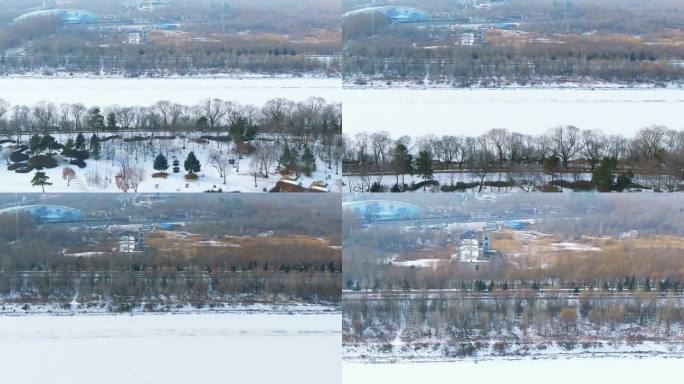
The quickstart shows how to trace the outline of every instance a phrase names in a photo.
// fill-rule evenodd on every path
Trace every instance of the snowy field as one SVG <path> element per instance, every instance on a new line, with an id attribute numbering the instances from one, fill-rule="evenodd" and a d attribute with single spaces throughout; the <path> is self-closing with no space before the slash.
<path id="1" fill-rule="evenodd" d="M 104 142 L 100 160 L 87 159 L 85 169 L 69 164 L 69 159 L 59 155 L 53 155 L 58 161 L 58 167 L 43 170 L 49 177 L 49 181 L 52 185 L 45 186 L 45 191 L 54 193 L 71 192 L 118 192 L 114 177 L 119 173 L 122 163 L 127 162 L 132 166 L 142 168 L 144 177 L 136 192 L 171 192 L 194 193 L 220 189 L 223 191 L 258 192 L 270 191 L 282 177 L 276 171 L 276 160 L 279 152 L 273 151 L 267 179 L 262 175 L 257 176 L 255 185 L 251 164 L 255 160 L 253 155 L 245 155 L 241 161 L 232 151 L 235 144 L 219 144 L 215 142 L 197 143 L 187 139 L 186 148 L 182 149 L 181 139 L 177 138 L 172 140 L 155 140 L 151 146 L 147 141 L 142 142 L 124 143 L 120 140 Z M 5 165 L 0 170 L 0 193 L 15 192 L 41 192 L 42 188 L 32 186 L 31 180 L 35 171 L 26 174 L 9 171 Z M 326 184 L 324 188 L 330 192 L 342 192 L 341 175 L 335 175 L 335 167 L 328 169 L 323 161 L 317 159 L 317 170 L 309 176 L 301 175 L 295 182 L 305 187 L 309 187 L 313 181 L 320 181 Z M 156 153 L 163 153 L 167 155 L 169 166 L 176 158 L 180 164 L 180 173 L 174 173 L 171 166 L 167 171 L 167 178 L 153 178 L 153 160 Z M 210 155 L 216 151 L 237 161 L 234 165 L 227 165 L 227 177 L 225 185 L 218 170 L 211 165 Z M 194 152 L 201 164 L 201 169 L 196 180 L 185 179 L 184 162 L 190 150 Z M 76 178 L 68 182 L 62 178 L 62 172 L 67 166 L 76 172 Z M 67 138 L 55 134 L 57 140 L 64 142 Z M 125 133 L 126 137 L 133 133 Z"/>
<path id="2" fill-rule="evenodd" d="M 277 98 L 285 98 L 295 101 L 301 101 L 311 97 L 321 97 L 330 102 L 340 101 L 341 80 L 332 78 L 221 78 L 165 78 L 161 79 L 147 78 L 108 78 L 86 77 L 65 78 L 25 77 L 0 77 L 0 98 L 14 105 L 20 104 L 31 105 L 40 101 L 48 101 L 56 104 L 65 103 L 82 103 L 87 106 L 117 105 L 124 106 L 150 105 L 162 100 L 188 105 L 193 105 L 208 98 L 218 98 L 228 101 L 236 101 L 242 104 L 262 105 L 269 100 Z"/>
<path id="3" fill-rule="evenodd" d="M 344 133 L 351 135 L 361 132 L 387 131 L 395 138 L 404 135 L 416 136 L 430 134 L 477 135 L 494 128 L 506 128 L 512 131 L 529 134 L 537 134 L 559 125 L 575 125 L 582 129 L 601 129 L 604 133 L 631 136 L 639 129 L 655 124 L 661 124 L 673 129 L 684 130 L 684 122 L 681 118 L 681 112 L 684 108 L 684 89 L 603 89 L 599 90 L 577 89 L 521 89 L 343 89 L 342 100 L 344 107 Z"/>
<path id="4" fill-rule="evenodd" d="M 680 374 L 683 360 L 674 358 L 660 358 L 656 357 L 634 358 L 588 358 L 545 360 L 497 360 L 473 362 L 415 363 L 381 364 L 343 363 L 343 383 L 348 384 L 380 383 L 411 384 L 426 382 L 427 377 L 430 383 L 469 383 L 545 384 L 610 383 L 632 384 L 675 380 Z"/>
<path id="5" fill-rule="evenodd" d="M 299 315 L 265 314 L 185 314 L 181 315 L 100 315 L 59 316 L 34 315 L 13 317 L 0 315 L 0 380 L 4 383 L 20 384 L 28 383 L 75 384 L 96 382 L 106 384 L 162 383 L 167 384 L 186 383 L 339 383 L 341 375 L 340 334 L 340 314 Z"/>

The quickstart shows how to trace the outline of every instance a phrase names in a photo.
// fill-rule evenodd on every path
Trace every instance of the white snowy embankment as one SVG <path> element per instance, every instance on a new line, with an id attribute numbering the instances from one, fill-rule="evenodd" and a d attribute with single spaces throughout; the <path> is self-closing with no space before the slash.
<path id="1" fill-rule="evenodd" d="M 428 381 L 432 383 L 458 383 L 465 382 L 521 384 L 549 384 L 606 383 L 639 384 L 649 382 L 665 382 L 679 376 L 684 362 L 677 358 L 646 357 L 640 358 L 620 357 L 616 358 L 582 358 L 547 360 L 502 360 L 417 363 L 372 364 L 343 362 L 343 384 L 375 384 L 379 383 L 412 384 Z"/>

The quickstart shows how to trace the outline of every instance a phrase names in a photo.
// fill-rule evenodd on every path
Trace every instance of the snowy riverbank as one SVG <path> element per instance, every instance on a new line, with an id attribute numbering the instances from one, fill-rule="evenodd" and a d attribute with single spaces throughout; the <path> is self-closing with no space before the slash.
<path id="1" fill-rule="evenodd" d="M 606 382 L 628 384 L 667 380 L 678 375 L 681 369 L 682 360 L 675 358 L 649 357 L 632 358 L 628 357 L 592 358 L 594 357 L 550 360 L 503 360 L 415 363 L 371 364 L 344 362 L 343 367 L 343 383 L 356 384 L 387 382 L 397 384 L 422 382 L 427 377 L 450 378 L 455 382 L 464 382 L 473 381 L 485 383 L 505 382 L 511 384 L 543 384 L 551 382 L 559 384 L 593 383 Z M 453 381 L 446 378 L 443 382 Z"/>

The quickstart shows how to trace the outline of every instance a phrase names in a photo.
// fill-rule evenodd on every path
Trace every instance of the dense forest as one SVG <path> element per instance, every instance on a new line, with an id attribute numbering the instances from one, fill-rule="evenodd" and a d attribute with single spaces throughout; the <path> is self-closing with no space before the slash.
<path id="1" fill-rule="evenodd" d="M 71 1 L 67 8 L 90 12 L 96 19 L 83 22 L 66 22 L 56 15 L 46 14 L 15 20 L 19 16 L 30 12 L 63 8 L 57 2 L 21 1 L 5 1 L 0 16 L 0 74 L 29 73 L 53 74 L 58 73 L 89 73 L 131 76 L 195 75 L 243 72 L 263 73 L 337 75 L 340 49 L 339 3 L 334 1 L 317 1 L 305 0 L 289 1 L 286 7 L 240 0 L 221 4 L 209 0 L 193 1 L 112 3 L 105 1 Z"/>
<path id="2" fill-rule="evenodd" d="M 497 86 L 511 84 L 521 85 L 566 82 L 588 83 L 599 82 L 630 84 L 644 83 L 653 84 L 680 83 L 684 72 L 681 64 L 684 56 L 680 42 L 683 34 L 681 4 L 672 0 L 659 0 L 645 4 L 639 1 L 601 2 L 591 1 L 512 0 L 492 2 L 390 1 L 390 5 L 414 6 L 428 12 L 431 21 L 415 23 L 395 22 L 382 12 L 364 13 L 343 19 L 343 35 L 344 43 L 343 74 L 347 82 L 364 85 L 369 78 L 388 82 L 405 81 L 416 84 L 437 83 L 455 86 Z M 355 4 L 348 2 L 345 9 L 354 9 Z"/>
<path id="3" fill-rule="evenodd" d="M 192 194 L 161 198 L 157 196 L 122 198 L 106 195 L 91 195 L 81 207 L 82 219 L 47 222 L 28 211 L 0 214 L 0 296 L 5 304 L 53 305 L 70 303 L 73 299 L 89 307 L 123 311 L 146 304 L 148 310 L 168 310 L 180 304 L 199 307 L 257 302 L 268 303 L 338 303 L 341 289 L 340 208 L 339 199 L 329 194 L 313 201 L 292 195 L 263 199 L 253 196 L 224 197 Z M 77 206 L 82 197 L 71 195 L 51 195 L 28 201 L 37 204 L 58 204 Z M 129 236 L 144 238 L 144 243 L 131 250 L 121 246 Z M 160 227 L 163 222 L 179 223 L 183 223 Z"/>
<path id="4" fill-rule="evenodd" d="M 416 205 L 422 212 L 420 219 L 367 223 L 351 210 L 343 212 L 344 279 L 343 308 L 343 349 L 345 358 L 364 361 L 443 360 L 519 357 L 553 358 L 566 355 L 606 356 L 632 354 L 682 354 L 682 326 L 684 322 L 684 241 L 684 201 L 678 196 L 596 194 L 542 195 L 512 194 L 492 201 L 455 195 L 433 195 L 429 198 L 404 194 L 391 196 L 393 200 Z M 479 224 L 492 239 L 488 261 L 475 264 L 454 258 L 459 251 L 459 240 Z M 494 223 L 529 222 L 521 228 L 511 228 Z M 387 198 L 391 195 L 364 195 L 372 199 Z"/>
<path id="5" fill-rule="evenodd" d="M 345 297 L 343 308 L 343 341 L 345 358 L 377 360 L 413 359 L 444 360 L 514 356 L 519 358 L 526 356 L 555 358 L 565 354 L 623 356 L 628 353 L 655 355 L 681 354 L 681 326 L 684 322 L 684 303 L 679 295 L 639 291 L 625 296 L 606 295 L 600 292 L 584 292 L 580 294 L 553 294 L 543 295 L 530 291 L 496 291 L 486 297 L 450 297 L 428 296 L 411 298 L 379 297 Z"/>

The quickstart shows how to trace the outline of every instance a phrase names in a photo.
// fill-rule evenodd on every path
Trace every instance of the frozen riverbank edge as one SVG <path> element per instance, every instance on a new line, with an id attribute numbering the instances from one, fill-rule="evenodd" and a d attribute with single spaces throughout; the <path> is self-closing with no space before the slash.
<path id="1" fill-rule="evenodd" d="M 449 83 L 429 83 L 419 84 L 414 81 L 394 81 L 370 80 L 365 84 L 360 84 L 346 80 L 341 83 L 344 90 L 385 90 L 398 89 L 421 90 L 684 90 L 684 82 L 673 82 L 664 84 L 644 83 L 616 83 L 594 82 L 544 82 L 537 84 L 530 84 L 526 85 L 514 83 L 506 84 L 487 85 L 483 84 L 476 84 L 465 86 Z"/>
<path id="2" fill-rule="evenodd" d="M 240 305 L 236 304 L 228 304 L 197 307 L 189 304 L 180 305 L 180 304 L 159 305 L 149 308 L 143 303 L 134 307 L 128 311 L 120 311 L 112 310 L 112 305 L 108 304 L 94 305 L 82 305 L 76 302 L 71 303 L 67 306 L 63 304 L 37 304 L 15 303 L 0 303 L 0 316 L 19 316 L 42 315 L 67 316 L 82 315 L 148 315 L 217 314 L 265 314 L 300 315 L 341 314 L 341 306 L 325 303 L 318 304 L 300 303 L 274 304 L 265 303 Z"/>
<path id="3" fill-rule="evenodd" d="M 158 79 L 162 80 L 167 79 L 226 79 L 230 80 L 275 79 L 319 79 L 323 80 L 328 79 L 333 80 L 337 79 L 342 80 L 340 76 L 331 76 L 323 73 L 283 74 L 267 74 L 240 72 L 230 73 L 208 73 L 186 74 L 150 75 L 136 75 L 114 74 L 78 73 L 67 73 L 57 72 L 49 74 L 41 73 L 0 73 L 0 79 L 145 79 Z"/>
<path id="4" fill-rule="evenodd" d="M 488 356 L 461 358 L 445 357 L 382 357 L 378 356 L 362 358 L 358 357 L 350 357 L 343 351 L 343 360 L 345 364 L 363 364 L 367 365 L 404 364 L 447 363 L 469 363 L 507 361 L 529 361 L 591 359 L 608 359 L 612 358 L 625 359 L 647 359 L 651 358 L 674 359 L 684 359 L 684 344 L 681 344 L 678 350 L 673 352 L 652 350 L 654 351 L 643 350 L 631 352 L 623 351 L 607 352 L 609 351 L 596 352 L 590 351 L 578 352 L 570 351 L 562 353 L 537 354 L 510 356 Z"/>

